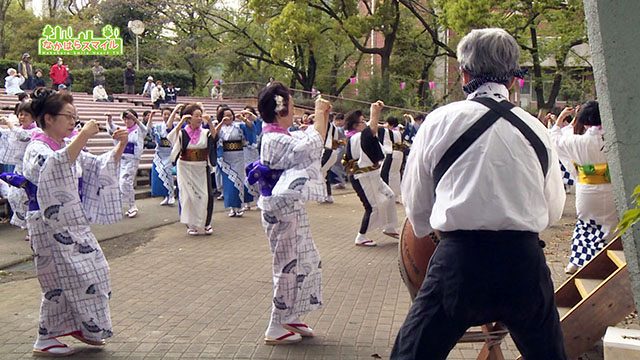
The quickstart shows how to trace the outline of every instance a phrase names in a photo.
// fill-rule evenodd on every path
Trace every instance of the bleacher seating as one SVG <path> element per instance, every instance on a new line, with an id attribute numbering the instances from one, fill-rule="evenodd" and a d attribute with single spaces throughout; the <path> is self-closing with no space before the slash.
<path id="1" fill-rule="evenodd" d="M 105 113 L 112 113 L 115 126 L 125 127 L 120 118 L 120 114 L 125 110 L 130 108 L 136 111 L 141 118 L 144 111 L 152 110 L 150 99 L 139 95 L 114 94 L 115 102 L 94 102 L 92 96 L 88 94 L 72 92 L 74 99 L 74 104 L 77 109 L 80 121 L 86 121 L 92 119 L 98 120 L 102 125 L 106 124 L 106 120 Z M 206 113 L 214 116 L 216 108 L 219 104 L 223 103 L 229 106 L 236 112 L 240 111 L 246 106 L 245 102 L 229 100 L 214 101 L 210 98 L 202 97 L 183 96 L 178 99 L 180 103 L 200 102 L 203 103 Z M 114 146 L 110 136 L 105 132 L 101 132 L 89 141 L 88 146 L 88 150 L 95 154 L 100 154 L 106 152 Z M 12 113 L 17 100 L 16 96 L 8 95 L 0 88 L 0 114 L 8 115 Z M 145 149 L 142 156 L 140 164 L 140 170 L 150 170 L 154 154 L 154 149 Z M 153 120 L 157 121 L 160 120 L 160 115 L 156 115 Z"/>

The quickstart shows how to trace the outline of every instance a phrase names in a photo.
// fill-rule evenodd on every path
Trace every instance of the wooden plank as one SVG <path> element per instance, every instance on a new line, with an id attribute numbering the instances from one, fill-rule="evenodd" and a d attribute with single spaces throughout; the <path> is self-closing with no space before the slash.
<path id="1" fill-rule="evenodd" d="M 626 259 L 624 253 L 624 251 L 620 250 L 607 250 L 607 254 L 610 259 L 619 267 L 626 265 Z"/>
<path id="2" fill-rule="evenodd" d="M 580 293 L 583 299 L 588 297 L 591 292 L 592 292 L 599 286 L 603 283 L 603 279 L 592 279 L 580 278 L 576 278 L 575 281 L 576 287 Z"/>
<path id="3" fill-rule="evenodd" d="M 570 307 L 557 307 L 560 319 L 562 319 L 572 308 Z"/>
<path id="4" fill-rule="evenodd" d="M 500 340 L 492 341 L 485 341 L 483 347 L 477 356 L 477 360 L 504 360 L 504 358 L 500 345 L 505 335 L 500 335 Z M 495 323 L 493 324 L 486 324 L 481 326 L 482 330 L 485 336 L 490 337 L 492 336 L 492 333 L 507 330 L 501 323 Z"/>
<path id="5" fill-rule="evenodd" d="M 567 355 L 571 359 L 575 359 L 588 350 L 603 336 L 608 326 L 612 326 L 622 321 L 629 314 L 635 310 L 635 306 L 631 292 L 631 285 L 628 271 L 626 266 L 617 271 L 609 277 L 586 299 L 577 304 L 561 321 Z"/>

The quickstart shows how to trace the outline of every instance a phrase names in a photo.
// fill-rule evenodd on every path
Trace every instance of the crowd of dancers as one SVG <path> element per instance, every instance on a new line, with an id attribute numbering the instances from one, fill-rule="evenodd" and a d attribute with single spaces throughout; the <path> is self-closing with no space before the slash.
<path id="1" fill-rule="evenodd" d="M 0 175 L 10 186 L 8 196 L 14 213 L 11 223 L 27 230 L 35 256 L 35 265 L 42 292 L 38 333 L 33 352 L 37 355 L 62 356 L 76 351 L 58 339 L 68 335 L 90 345 L 101 346 L 113 334 L 108 304 L 111 293 L 108 264 L 89 224 L 112 224 L 138 215 L 134 187 L 146 136 L 150 133 L 157 144 L 152 169 L 152 186 L 163 194 L 161 205 L 179 204 L 180 222 L 186 225 L 188 236 L 212 235 L 215 193 L 219 190 L 229 217 L 241 217 L 256 201 L 273 258 L 273 304 L 264 342 L 272 345 L 293 343 L 315 334 L 312 328 L 301 320 L 301 316 L 323 305 L 320 256 L 312 239 L 305 202 L 333 203 L 329 172 L 340 160 L 365 211 L 354 240 L 357 246 L 371 247 L 377 245 L 368 235 L 376 229 L 393 238 L 399 237 L 396 203 L 408 196 L 408 210 L 420 209 L 417 199 L 433 189 L 420 189 L 420 169 L 413 164 L 412 182 L 401 184 L 403 166 L 410 142 L 425 118 L 405 115 L 408 130 L 401 134 L 397 117 L 382 119 L 383 101 L 371 103 L 368 120 L 359 108 L 343 115 L 332 113 L 329 101 L 317 98 L 314 113 L 298 126 L 294 125 L 294 104 L 288 88 L 274 80 L 258 94 L 258 112 L 249 106 L 238 113 L 221 104 L 214 114 L 208 114 L 201 103 L 182 104 L 145 114 L 141 120 L 131 108 L 120 115 L 124 127 L 115 126 L 112 114 L 106 114 L 106 129 L 115 141 L 113 149 L 97 157 L 85 149 L 88 141 L 102 129 L 95 119 L 79 125 L 72 95 L 42 88 L 33 92 L 31 100 L 20 103 L 16 109 L 18 124 L 1 117 L 0 124 L 8 127 L 0 132 L 0 163 L 16 165 L 13 172 Z M 549 116 L 548 135 L 561 160 L 547 176 L 555 176 L 569 168 L 566 184 L 577 180 L 576 201 L 578 216 L 567 273 L 576 271 L 605 244 L 617 220 L 612 201 L 610 179 L 603 151 L 603 136 L 597 102 L 591 101 L 577 109 L 567 108 L 557 117 Z M 477 87 L 500 97 L 509 96 L 506 90 L 488 80 Z M 449 178 L 447 196 L 462 196 Z M 414 226 L 419 232 L 430 227 L 416 222 Z M 476 220 L 472 215 L 464 219 L 467 224 Z M 446 224 L 452 224 L 451 218 L 439 219 Z M 475 88 L 470 96 L 482 97 Z M 410 189 L 409 194 L 402 194 L 400 189 Z M 153 120 L 159 111 L 161 120 Z"/>

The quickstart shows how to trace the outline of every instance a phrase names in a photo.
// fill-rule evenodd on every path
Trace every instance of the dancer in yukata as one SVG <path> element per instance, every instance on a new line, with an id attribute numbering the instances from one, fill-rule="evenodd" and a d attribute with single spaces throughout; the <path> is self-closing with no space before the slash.
<path id="1" fill-rule="evenodd" d="M 571 254 L 569 263 L 565 268 L 566 274 L 573 274 L 600 251 L 605 246 L 617 224 L 618 220 L 607 160 L 604 151 L 604 132 L 602 128 L 598 101 L 589 101 L 582 105 L 576 116 L 575 123 L 571 126 L 575 131 L 563 132 L 563 128 L 566 124 L 565 119 L 570 115 L 575 114 L 575 109 L 566 107 L 560 114 L 550 132 L 551 137 L 561 158 L 568 159 L 575 167 L 577 171 L 576 200 L 577 221 L 572 238 Z"/>
<path id="2" fill-rule="evenodd" d="M 335 165 L 338 160 L 338 149 L 341 144 L 339 140 L 340 134 L 339 129 L 331 121 L 327 127 L 327 131 L 325 137 L 323 152 L 321 162 L 321 169 L 326 189 L 326 195 L 321 202 L 328 203 L 332 203 L 334 202 L 331 185 L 328 174 L 330 169 Z"/>
<path id="3" fill-rule="evenodd" d="M 134 110 L 129 109 L 122 112 L 122 117 L 129 135 L 121 162 L 120 171 L 120 178 L 119 182 L 122 195 L 123 204 L 128 208 L 126 216 L 133 219 L 138 213 L 138 209 L 135 204 L 135 194 L 134 185 L 140 161 L 144 148 L 144 140 L 148 130 L 146 126 L 139 121 L 137 114 Z M 105 114 L 107 117 L 107 129 L 109 134 L 113 134 L 117 128 L 113 123 L 111 114 Z"/>
<path id="4" fill-rule="evenodd" d="M 24 187 L 29 197 L 29 210 L 27 214 L 27 223 L 34 255 L 36 272 L 42 291 L 38 335 L 33 350 L 35 356 L 64 356 L 72 354 L 75 350 L 56 339 L 63 336 L 71 336 L 87 344 L 101 346 L 105 344 L 104 339 L 113 336 L 108 302 L 111 294 L 109 267 L 100 246 L 91 231 L 89 224 L 114 224 L 122 218 L 122 206 L 117 177 L 120 159 L 126 144 L 127 130 L 116 130 L 113 134 L 114 140 L 119 142 L 115 149 L 99 156 L 82 151 L 89 139 L 99 131 L 98 123 L 94 120 L 86 122 L 79 134 L 66 145 L 64 139 L 71 136 L 77 117 L 72 96 L 42 88 L 35 91 L 32 107 L 42 133 L 36 133 L 27 147 L 24 158 L 24 176 L 12 175 L 8 179 L 12 184 Z"/>
<path id="5" fill-rule="evenodd" d="M 308 200 L 319 200 L 324 196 L 320 162 L 330 106 L 329 102 L 321 99 L 316 100 L 316 123 L 305 130 L 290 133 L 286 130 L 292 125 L 294 112 L 293 101 L 288 88 L 279 82 L 273 82 L 261 91 L 258 101 L 259 111 L 265 123 L 262 134 L 260 162 L 255 162 L 247 167 L 247 177 L 250 183 L 259 183 L 261 192 L 258 204 L 262 211 L 262 222 L 268 238 L 273 259 L 272 265 L 273 277 L 273 296 L 270 322 L 265 334 L 265 344 L 273 345 L 300 342 L 303 336 L 314 336 L 313 330 L 299 318 L 303 315 L 322 306 L 321 262 L 319 254 L 311 237 L 309 220 L 303 203 Z"/>
<path id="6" fill-rule="evenodd" d="M 173 166 L 171 156 L 172 142 L 167 138 L 168 134 L 172 129 L 173 119 L 183 106 L 182 104 L 175 107 L 173 111 L 168 108 L 162 109 L 162 121 L 155 123 L 153 121 L 153 111 L 150 120 L 151 125 L 149 130 L 152 134 L 156 145 L 152 168 L 151 184 L 153 196 L 165 196 L 160 204 L 171 206 L 175 204 L 175 196 Z"/>
<path id="7" fill-rule="evenodd" d="M 381 176 L 384 182 L 391 188 L 394 193 L 396 203 L 401 203 L 401 170 L 404 159 L 404 152 L 407 147 L 403 144 L 402 135 L 398 128 L 399 120 L 394 117 L 389 117 L 386 122 L 387 124 L 386 128 L 380 128 L 378 136 L 383 148 L 385 155 L 381 170 Z"/>
<path id="8" fill-rule="evenodd" d="M 182 117 L 177 126 L 173 126 L 173 113 L 169 120 L 168 127 L 174 129 L 166 136 L 173 145 L 170 158 L 177 160 L 177 169 L 180 210 L 180 221 L 188 226 L 187 234 L 192 236 L 201 235 L 209 235 L 213 234 L 212 220 L 214 201 L 214 195 L 212 181 L 212 168 L 215 164 L 215 141 L 216 131 L 209 116 L 203 114 L 203 109 L 200 104 L 191 103 L 185 106 L 181 113 Z M 203 121 L 208 125 L 208 130 L 202 127 Z M 179 104 L 177 108 L 182 108 Z"/>
<path id="9" fill-rule="evenodd" d="M 244 116 L 239 118 L 242 121 L 234 121 L 235 115 L 233 111 L 227 107 L 223 107 L 217 112 L 218 150 L 218 168 L 221 172 L 223 183 L 224 207 L 230 209 L 228 217 L 241 217 L 244 213 L 243 207 L 245 203 L 250 203 L 253 199 L 245 184 L 245 175 L 244 170 L 245 166 L 244 145 L 252 136 L 253 130 L 253 122 Z"/>
<path id="10" fill-rule="evenodd" d="M 237 117 L 240 118 L 244 117 L 243 122 L 250 121 L 253 125 L 247 132 L 247 141 L 243 149 L 245 165 L 251 164 L 255 161 L 259 160 L 259 146 L 263 123 L 263 121 L 257 114 L 256 110 L 251 106 L 246 106 Z M 250 211 L 253 204 L 253 200 L 257 199 L 259 195 L 259 187 L 257 184 L 251 185 L 245 184 L 247 190 L 251 195 L 253 199 L 251 202 L 246 202 L 241 211 Z"/>
<path id="11" fill-rule="evenodd" d="M 15 126 L 12 121 L 3 117 L 0 120 L 0 125 L 6 125 L 9 130 L 4 130 L 0 129 L 0 163 L 7 164 L 15 166 L 14 172 L 22 175 L 23 159 L 26 148 L 33 135 L 40 131 L 35 122 L 30 102 L 23 102 L 18 105 L 17 111 L 19 126 Z M 11 224 L 26 230 L 26 223 L 25 218 L 27 210 L 28 199 L 24 189 L 12 186 L 8 188 L 7 198 L 13 212 L 11 220 Z M 28 233 L 24 239 L 29 240 Z"/>
<path id="12" fill-rule="evenodd" d="M 364 116 L 359 109 L 346 114 L 345 130 L 348 139 L 345 152 L 344 163 L 353 187 L 362 203 L 365 210 L 359 231 L 355 239 L 355 246 L 376 246 L 377 244 L 366 236 L 369 229 L 381 228 L 384 234 L 395 238 L 399 238 L 395 202 L 395 195 L 389 186 L 383 182 L 380 173 L 380 163 L 384 158 L 382 147 L 378 139 L 378 122 L 384 105 L 381 100 L 371 104 L 371 119 L 368 127 Z"/>

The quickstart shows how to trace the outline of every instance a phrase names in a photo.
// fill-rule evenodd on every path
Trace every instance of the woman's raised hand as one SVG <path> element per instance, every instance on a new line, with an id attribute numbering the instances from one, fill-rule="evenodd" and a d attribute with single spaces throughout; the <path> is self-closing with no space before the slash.
<path id="1" fill-rule="evenodd" d="M 81 133 L 86 134 L 87 138 L 89 138 L 96 134 L 100 131 L 99 125 L 97 121 L 93 119 L 87 121 L 82 128 Z"/>
<path id="2" fill-rule="evenodd" d="M 128 131 L 124 129 L 118 129 L 113 133 L 112 138 L 115 140 L 119 142 L 127 142 L 128 140 Z"/>

